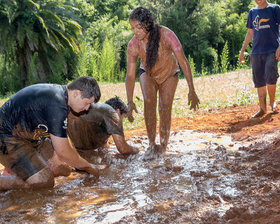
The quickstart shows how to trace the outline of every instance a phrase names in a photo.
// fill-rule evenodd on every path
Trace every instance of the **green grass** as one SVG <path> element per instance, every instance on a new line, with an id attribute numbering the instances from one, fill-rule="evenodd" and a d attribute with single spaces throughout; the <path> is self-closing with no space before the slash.
<path id="1" fill-rule="evenodd" d="M 251 104 L 257 104 L 258 102 L 257 92 L 253 84 L 251 70 L 247 69 L 248 70 L 240 70 L 223 74 L 219 74 L 194 78 L 194 83 L 197 94 L 200 100 L 199 110 L 203 110 L 208 111 L 209 109 L 213 110 L 233 106 L 241 106 Z M 187 101 L 188 87 L 186 80 L 180 78 L 175 95 L 172 110 L 172 117 L 179 117 L 196 116 L 196 112 L 189 110 L 189 106 Z M 127 119 L 124 119 L 124 130 L 137 128 L 145 126 L 144 117 L 144 109 L 143 98 L 139 82 L 136 82 L 134 92 L 134 102 L 138 110 L 138 113 L 134 113 L 134 122 L 130 123 Z M 126 103 L 126 92 L 125 83 L 101 83 L 100 87 L 102 95 L 100 102 L 104 102 L 108 99 L 117 95 Z M 280 93 L 279 83 L 276 90 L 276 100 L 279 99 Z M 9 97 L 0 98 L 0 105 L 2 105 Z"/>

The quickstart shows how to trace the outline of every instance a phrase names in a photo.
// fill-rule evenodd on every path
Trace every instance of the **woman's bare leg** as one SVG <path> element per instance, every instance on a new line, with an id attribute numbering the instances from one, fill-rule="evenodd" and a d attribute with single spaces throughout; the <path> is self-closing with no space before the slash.
<path id="1" fill-rule="evenodd" d="M 144 115 L 147 133 L 149 141 L 150 146 L 153 147 L 155 146 L 156 130 L 156 126 L 157 120 L 156 116 L 157 96 L 157 92 L 158 88 L 156 83 L 150 76 L 145 73 L 142 73 L 140 77 L 140 83 L 144 99 Z"/>
<path id="2" fill-rule="evenodd" d="M 163 83 L 160 85 L 159 90 L 159 106 L 160 126 L 160 143 L 162 147 L 163 150 L 166 151 L 167 146 L 169 138 L 171 125 L 171 117 L 172 107 L 174 96 L 176 89 L 178 81 L 178 76 L 176 75 L 169 78 Z"/>

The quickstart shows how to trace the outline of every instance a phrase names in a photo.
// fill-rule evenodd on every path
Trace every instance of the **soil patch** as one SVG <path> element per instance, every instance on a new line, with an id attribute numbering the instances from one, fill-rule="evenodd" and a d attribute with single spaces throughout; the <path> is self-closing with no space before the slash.
<path id="1" fill-rule="evenodd" d="M 183 118 L 173 118 L 170 139 L 169 148 L 166 155 L 146 161 L 145 154 L 148 144 L 145 127 L 125 131 L 126 138 L 130 144 L 134 144 L 140 148 L 140 154 L 123 159 L 117 152 L 114 144 L 110 144 L 110 148 L 105 152 L 101 151 L 88 158 L 91 162 L 107 166 L 101 173 L 101 178 L 97 181 L 93 177 L 86 174 L 72 173 L 70 177 L 57 177 L 54 190 L 31 190 L 11 191 L 0 193 L 0 207 L 1 215 L 0 222 L 7 223 L 42 223 L 51 222 L 68 223 L 72 222 L 83 223 L 181 223 L 221 224 L 228 223 L 233 224 L 280 223 L 280 131 L 279 127 L 280 121 L 278 112 L 270 113 L 259 119 L 251 119 L 251 115 L 258 110 L 258 105 L 249 105 L 240 107 L 234 106 L 218 110 L 203 111 L 199 110 L 194 115 Z"/>
<path id="2" fill-rule="evenodd" d="M 280 119 L 279 112 L 277 111 L 273 113 L 269 112 L 264 116 L 262 118 L 252 119 L 251 116 L 258 111 L 258 105 L 248 105 L 244 106 L 233 106 L 217 110 L 209 110 L 205 111 L 201 110 L 197 111 L 195 115 L 187 117 L 179 118 L 172 118 L 172 124 L 171 131 L 177 131 L 182 129 L 195 130 L 193 131 L 204 132 L 217 133 L 225 135 L 231 135 L 233 140 L 250 140 L 250 138 L 258 135 L 272 132 L 280 128 Z M 128 130 L 125 131 L 125 135 L 127 139 L 134 136 L 146 135 L 146 131 L 145 126 L 141 128 Z"/>
<path id="3" fill-rule="evenodd" d="M 269 112 L 261 118 L 253 119 L 250 117 L 259 109 L 258 105 L 248 105 L 244 106 L 232 106 L 218 110 L 198 111 L 192 116 L 181 118 L 173 118 L 171 130 L 175 132 L 185 129 L 191 130 L 199 132 L 216 133 L 222 136 L 226 135 L 231 136 L 232 141 L 243 143 L 249 143 L 249 147 L 241 147 L 239 153 L 241 153 L 239 158 L 235 157 L 234 161 L 229 163 L 225 162 L 224 167 L 226 167 L 234 173 L 237 172 L 241 175 L 239 186 L 246 198 L 247 202 L 243 200 L 238 202 L 225 213 L 222 217 L 210 211 L 206 212 L 199 220 L 202 223 L 280 223 L 280 207 L 279 205 L 280 197 L 280 119 L 279 112 Z M 146 135 L 145 128 L 125 131 L 126 138 L 133 136 Z M 269 180 L 261 184 L 258 180 L 263 178 Z M 249 175 L 250 180 L 241 177 Z"/>
<path id="4" fill-rule="evenodd" d="M 257 224 L 280 223 L 280 119 L 279 112 L 272 113 L 269 111 L 263 118 L 254 119 L 250 117 L 258 111 L 258 105 L 237 106 L 232 99 L 240 105 L 240 99 L 252 99 L 256 96 L 251 94 L 251 71 L 226 74 L 227 83 L 218 83 L 225 80 L 224 75 L 198 78 L 194 80 L 200 100 L 206 102 L 219 102 L 222 98 L 228 107 L 217 109 L 201 109 L 194 113 L 190 112 L 187 108 L 186 96 L 188 91 L 185 80 L 180 80 L 176 93 L 174 105 L 179 114 L 181 118 L 176 117 L 178 113 L 173 113 L 170 141 L 170 148 L 165 157 L 149 161 L 142 160 L 148 145 L 145 127 L 125 130 L 125 137 L 131 143 L 142 147 L 138 157 L 127 159 L 117 159 L 114 144 L 110 145 L 109 153 L 105 154 L 104 158 L 100 157 L 94 158 L 96 162 L 104 163 L 111 168 L 102 171 L 102 176 L 98 182 L 88 175 L 74 173 L 69 177 L 57 178 L 54 190 L 36 191 L 9 191 L 0 195 L 1 222 L 10 223 L 15 221 L 31 223 L 40 220 L 67 223 L 76 221 L 81 223 L 86 220 L 98 223 L 205 223 Z M 125 84 L 111 84 L 102 86 L 102 94 L 104 101 L 115 95 L 125 99 Z M 228 144 L 217 142 L 207 137 L 204 140 L 203 133 L 213 133 L 216 139 L 228 139 Z M 143 101 L 141 91 L 137 83 L 135 90 L 135 96 L 139 102 Z M 190 135 L 191 130 L 202 134 L 195 138 Z M 140 107 L 138 116 L 143 115 L 143 108 Z M 220 107 L 214 103 L 212 108 Z M 232 150 L 235 145 L 239 150 Z M 222 87 L 216 89 L 212 86 Z M 231 88 L 236 85 L 236 89 Z M 114 221 L 117 217 L 121 218 Z"/>

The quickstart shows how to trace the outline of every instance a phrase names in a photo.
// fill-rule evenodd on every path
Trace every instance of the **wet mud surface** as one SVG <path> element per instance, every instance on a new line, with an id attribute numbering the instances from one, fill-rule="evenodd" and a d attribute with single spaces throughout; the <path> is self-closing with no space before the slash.
<path id="1" fill-rule="evenodd" d="M 96 151 L 89 154 L 84 154 L 89 160 L 102 167 L 101 176 L 99 180 L 88 174 L 73 172 L 70 177 L 57 177 L 54 189 L 36 190 L 14 190 L 0 193 L 0 223 L 146 223 L 222 223 L 238 224 L 275 223 L 280 223 L 280 132 L 278 124 L 279 114 L 268 114 L 262 119 L 252 120 L 248 118 L 255 109 L 254 105 L 235 111 L 236 107 L 214 112 L 208 112 L 194 118 L 174 120 L 171 133 L 169 147 L 165 155 L 155 155 L 151 158 L 146 156 L 145 152 L 148 147 L 148 141 L 143 130 L 132 130 L 126 132 L 128 142 L 140 148 L 140 154 L 127 157 L 120 156 L 117 152 L 113 143 L 109 149 Z"/>

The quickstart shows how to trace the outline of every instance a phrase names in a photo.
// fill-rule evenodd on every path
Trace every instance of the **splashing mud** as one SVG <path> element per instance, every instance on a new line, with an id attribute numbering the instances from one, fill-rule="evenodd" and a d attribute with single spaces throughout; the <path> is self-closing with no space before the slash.
<path id="1" fill-rule="evenodd" d="M 73 172 L 70 177 L 57 177 L 54 189 L 36 190 L 14 190 L 0 193 L 0 223 L 146 223 L 270 223 L 279 223 L 280 217 L 280 207 L 279 203 L 280 195 L 280 154 L 279 150 L 280 144 L 277 136 L 280 136 L 280 132 L 266 136 L 266 142 L 262 141 L 261 135 L 247 142 L 232 142 L 230 137 L 207 133 L 198 133 L 187 130 L 183 130 L 176 132 L 171 132 L 169 148 L 165 155 L 158 155 L 151 159 L 145 158 L 144 152 L 148 146 L 148 139 L 144 136 L 130 138 L 129 143 L 140 147 L 140 153 L 126 158 L 119 155 L 114 145 L 106 152 L 100 151 L 87 155 L 88 159 L 103 167 L 99 181 L 89 174 Z"/>

